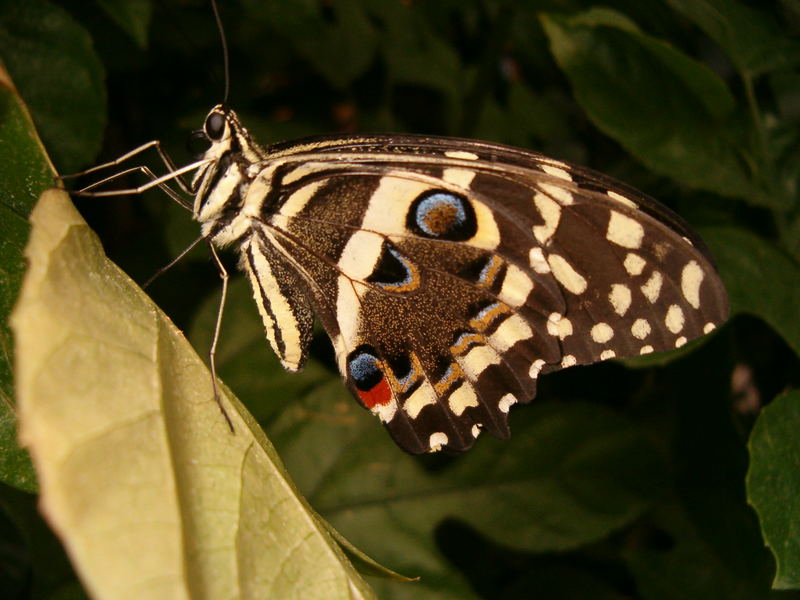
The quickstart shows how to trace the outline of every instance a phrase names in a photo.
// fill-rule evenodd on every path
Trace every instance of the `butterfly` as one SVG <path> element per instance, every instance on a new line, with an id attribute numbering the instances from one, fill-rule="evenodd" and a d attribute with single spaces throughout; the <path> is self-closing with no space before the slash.
<path id="1" fill-rule="evenodd" d="M 499 438 L 509 438 L 508 415 L 511 406 L 534 398 L 538 376 L 567 367 L 677 348 L 717 327 L 728 315 L 727 295 L 706 246 L 679 216 L 646 195 L 594 171 L 507 146 L 464 139 L 406 135 L 353 135 L 320 137 L 260 147 L 232 109 L 221 103 L 210 111 L 199 134 L 209 145 L 196 162 L 166 177 L 196 169 L 189 189 L 194 197 L 192 210 L 206 240 L 218 248 L 233 248 L 251 285 L 270 345 L 286 369 L 299 372 L 307 358 L 316 315 L 333 343 L 339 371 L 358 402 L 377 416 L 400 447 L 411 453 L 468 450 L 483 430 Z"/>

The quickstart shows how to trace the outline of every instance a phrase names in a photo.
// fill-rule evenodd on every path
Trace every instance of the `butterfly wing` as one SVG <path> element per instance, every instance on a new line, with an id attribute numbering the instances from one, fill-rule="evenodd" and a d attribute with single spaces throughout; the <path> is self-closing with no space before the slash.
<path id="1" fill-rule="evenodd" d="M 414 454 L 443 448 L 462 452 L 485 430 L 500 438 L 508 437 L 507 413 L 512 404 L 531 400 L 539 373 L 610 358 L 672 349 L 711 330 L 728 315 L 725 291 L 700 240 L 668 209 L 629 188 L 593 172 L 504 146 L 444 138 L 409 137 L 375 138 L 331 138 L 272 149 L 270 199 L 262 204 L 263 238 L 297 273 L 296 294 L 306 295 L 334 344 L 339 368 L 357 399 L 380 418 L 399 445 Z"/>

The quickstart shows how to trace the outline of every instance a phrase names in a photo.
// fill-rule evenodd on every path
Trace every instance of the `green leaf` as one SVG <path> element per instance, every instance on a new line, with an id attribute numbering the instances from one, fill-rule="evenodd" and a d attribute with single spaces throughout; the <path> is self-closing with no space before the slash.
<path id="1" fill-rule="evenodd" d="M 800 320 L 796 309 L 800 306 L 800 265 L 771 243 L 746 230 L 732 227 L 703 228 L 700 232 L 718 263 L 718 269 L 728 291 L 732 315 L 741 312 L 751 313 L 763 319 L 779 334 L 800 357 Z"/>
<path id="2" fill-rule="evenodd" d="M 800 438 L 797 434 L 800 429 L 800 391 L 793 391 L 779 396 L 762 410 L 750 436 L 749 447 L 751 460 L 747 478 L 748 499 L 758 513 L 766 542 L 774 554 L 777 564 L 773 587 L 777 589 L 800 589 Z"/>
<path id="3" fill-rule="evenodd" d="M 684 600 L 757 600 L 769 598 L 768 585 L 764 580 L 765 562 L 760 555 L 757 523 L 751 511 L 726 491 L 702 490 L 703 494 L 684 503 L 678 502 L 658 507 L 646 521 L 651 526 L 645 530 L 651 537 L 643 537 L 624 551 L 625 558 L 636 581 L 637 597 L 643 600 L 672 600 L 678 597 Z M 680 585 L 680 591 L 676 593 L 676 585 Z"/>
<path id="4" fill-rule="evenodd" d="M 152 14 L 152 4 L 150 0 L 96 0 L 101 9 L 118 25 L 123 29 L 139 47 L 143 48 L 147 46 L 148 31 Z"/>
<path id="5" fill-rule="evenodd" d="M 693 188 L 711 191 L 765 205 L 776 205 L 782 202 L 756 188 L 746 167 L 745 146 L 734 122 L 736 103 L 725 85 L 711 70 L 662 41 L 636 31 L 628 20 L 610 11 L 597 9 L 574 17 L 542 16 L 542 23 L 550 41 L 551 51 L 570 82 L 576 99 L 599 129 L 616 140 L 654 172 L 669 176 Z"/>
<path id="6" fill-rule="evenodd" d="M 90 595 L 95 598 L 223 597 L 372 598 L 372 593 L 347 560 L 334 539 L 296 491 L 273 448 L 247 412 L 224 387 L 220 399 L 235 429 L 232 434 L 214 401 L 209 372 L 177 329 L 120 270 L 104 257 L 99 242 L 61 190 L 46 191 L 31 216 L 33 227 L 26 253 L 30 265 L 12 321 L 18 352 L 17 384 L 22 438 L 30 449 L 40 477 L 42 509 L 63 540 Z"/>
<path id="7" fill-rule="evenodd" d="M 381 53 L 386 65 L 388 78 L 393 85 L 403 84 L 420 86 L 440 91 L 452 103 L 463 93 L 464 83 L 464 75 L 460 68 L 459 58 L 451 45 L 441 39 L 419 12 L 414 10 L 410 6 L 395 2 L 373 3 L 369 5 L 370 14 L 384 26 L 379 42 Z M 455 108 L 461 108 L 456 102 Z"/>
<path id="8" fill-rule="evenodd" d="M 668 4 L 674 9 L 692 20 L 724 50 L 739 71 L 744 74 L 754 77 L 766 72 L 795 65 L 800 61 L 800 45 L 780 33 L 774 12 L 758 9 L 736 0 L 668 0 Z"/>
<path id="9" fill-rule="evenodd" d="M 256 18 L 265 12 L 270 26 L 279 35 L 285 38 L 330 84 L 338 89 L 346 88 L 369 67 L 374 57 L 377 43 L 377 36 L 360 3 L 355 0 L 340 0 L 334 3 L 324 4 L 311 0 L 298 0 L 291 2 L 254 3 L 250 0 L 250 7 L 245 3 L 246 10 Z"/>
<path id="10" fill-rule="evenodd" d="M 99 150 L 106 119 L 105 106 L 104 69 L 94 51 L 90 36 L 65 10 L 45 0 L 28 0 L 24 2 L 0 1 L 0 54 L 20 93 L 27 103 L 42 138 L 59 171 L 63 173 L 74 172 L 92 160 Z"/>
<path id="11" fill-rule="evenodd" d="M 14 344 L 8 324 L 8 319 L 19 292 L 25 267 L 23 253 L 29 230 L 27 218 L 39 194 L 52 183 L 53 172 L 29 115 L 7 75 L 0 64 L 0 346 L 2 350 L 0 357 L 0 481 L 27 491 L 34 491 L 36 487 L 35 474 L 28 455 L 17 443 L 17 433 L 13 381 Z"/>

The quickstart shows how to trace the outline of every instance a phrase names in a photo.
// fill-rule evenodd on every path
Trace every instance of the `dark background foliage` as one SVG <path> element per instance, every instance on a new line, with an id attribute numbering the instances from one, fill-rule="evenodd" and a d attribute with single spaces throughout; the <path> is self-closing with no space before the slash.
<path id="1" fill-rule="evenodd" d="M 423 580 L 412 585 L 374 581 L 382 597 L 701 598 L 795 598 L 798 593 L 770 591 L 777 563 L 763 544 L 795 526 L 800 512 L 755 471 L 747 490 L 748 438 L 763 406 L 800 384 L 800 205 L 797 194 L 800 104 L 800 6 L 795 2 L 609 0 L 599 10 L 586 1 L 418 0 L 223 0 L 220 6 L 230 49 L 231 104 L 262 144 L 331 131 L 396 131 L 473 137 L 517 145 L 598 169 L 655 196 L 685 217 L 709 243 L 730 293 L 733 317 L 710 338 L 672 355 L 572 369 L 543 378 L 534 406 L 512 411 L 510 442 L 483 439 L 465 457 L 407 457 L 397 450 L 375 421 L 353 404 L 338 382 L 327 338 L 318 337 L 311 364 L 301 376 L 284 375 L 271 355 L 243 282 L 234 283 L 219 358 L 220 374 L 260 421 L 313 506 L 357 545 L 389 567 Z M 219 37 L 207 2 L 190 0 L 4 1 L 0 2 L 0 54 L 27 104 L 59 173 L 73 172 L 121 154 L 150 139 L 160 138 L 177 162 L 186 161 L 185 138 L 224 93 Z M 23 458 L 4 461 L 0 526 L 0 582 L 15 598 L 80 594 L 61 550 L 33 509 Z M 181 208 L 154 192 L 141 196 L 78 202 L 112 258 L 138 281 L 145 280 L 197 237 L 196 226 Z M 148 290 L 202 352 L 208 348 L 219 287 L 216 271 L 201 247 Z M 795 493 L 800 488 L 797 461 L 779 436 L 770 454 L 753 439 L 751 464 L 770 465 Z M 800 568 L 797 555 L 780 558 L 779 587 L 798 587 Z M 13 399 L 10 374 L 3 372 L 4 397 Z"/>

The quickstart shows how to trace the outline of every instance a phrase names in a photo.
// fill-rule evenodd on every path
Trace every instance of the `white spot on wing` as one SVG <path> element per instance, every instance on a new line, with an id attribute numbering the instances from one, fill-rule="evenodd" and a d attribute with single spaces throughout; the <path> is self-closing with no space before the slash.
<path id="1" fill-rule="evenodd" d="M 651 345 L 646 345 L 640 348 L 640 355 L 643 355 L 651 353 L 655 350 L 654 349 Z"/>
<path id="2" fill-rule="evenodd" d="M 717 326 L 713 323 L 709 322 L 704 325 L 703 330 L 704 333 L 707 334 L 714 330 Z"/>
<path id="3" fill-rule="evenodd" d="M 562 340 L 573 334 L 573 327 L 571 321 L 567 318 L 558 313 L 551 313 L 548 318 L 547 325 L 547 330 L 549 334 Z"/>
<path id="4" fill-rule="evenodd" d="M 665 319 L 665 324 L 669 331 L 673 333 L 677 333 L 683 329 L 685 319 L 683 311 L 680 306 L 673 304 L 668 307 Z"/>
<path id="5" fill-rule="evenodd" d="M 545 365 L 545 361 L 541 359 L 534 360 L 529 369 L 529 377 L 532 379 L 537 379 L 544 365 Z"/>
<path id="6" fill-rule="evenodd" d="M 445 433 L 441 432 L 432 433 L 429 439 L 429 443 L 430 451 L 433 452 L 440 450 L 442 446 L 446 445 L 448 442 L 448 437 Z"/>
<path id="7" fill-rule="evenodd" d="M 412 419 L 416 418 L 425 406 L 435 404 L 437 399 L 435 391 L 428 381 L 424 380 L 422 384 L 406 399 L 403 405 L 403 409 Z"/>
<path id="8" fill-rule="evenodd" d="M 679 336 L 675 341 L 675 345 L 676 349 L 681 347 L 687 343 L 687 338 L 683 336 Z"/>
<path id="9" fill-rule="evenodd" d="M 641 224 L 633 219 L 616 211 L 611 210 L 606 237 L 609 241 L 620 246 L 628 248 L 640 248 L 644 234 L 644 230 Z"/>
<path id="10" fill-rule="evenodd" d="M 562 368 L 566 368 L 577 364 L 577 360 L 575 356 L 571 355 L 565 355 L 562 360 L 561 365 Z"/>
<path id="11" fill-rule="evenodd" d="M 498 295 L 499 299 L 510 306 L 516 308 L 524 304 L 533 288 L 533 282 L 529 276 L 521 269 L 513 264 L 509 264 L 507 268 L 501 289 Z"/>
<path id="12" fill-rule="evenodd" d="M 550 272 L 550 267 L 545 258 L 542 249 L 538 247 L 534 247 L 530 249 L 529 260 L 531 267 L 536 273 L 543 274 Z"/>
<path id="13" fill-rule="evenodd" d="M 560 205 L 548 196 L 538 191 L 534 197 L 534 203 L 544 222 L 544 225 L 534 225 L 532 230 L 537 240 L 540 244 L 544 244 L 549 241 L 556 231 L 559 223 L 561 211 Z"/>
<path id="14" fill-rule="evenodd" d="M 631 333 L 636 339 L 643 340 L 649 335 L 651 331 L 651 327 L 648 321 L 645 319 L 640 318 L 633 323 L 631 327 Z"/>
<path id="15" fill-rule="evenodd" d="M 445 151 L 445 156 L 456 159 L 471 160 L 478 160 L 479 156 L 476 154 L 471 152 L 458 150 Z"/>
<path id="16" fill-rule="evenodd" d="M 457 362 L 468 377 L 473 380 L 477 379 L 483 371 L 491 365 L 501 363 L 501 356 L 492 348 L 486 345 L 478 345 L 471 348 L 465 355 L 456 357 Z"/>
<path id="17" fill-rule="evenodd" d="M 644 259 L 638 255 L 633 253 L 628 253 L 624 261 L 624 266 L 629 275 L 633 276 L 637 276 L 641 274 L 646 263 Z"/>
<path id="18" fill-rule="evenodd" d="M 638 208 L 637 204 L 632 200 L 612 190 L 608 190 L 607 195 L 611 198 L 625 205 L 635 209 L 639 209 Z"/>
<path id="19" fill-rule="evenodd" d="M 605 360 L 610 359 L 615 357 L 616 355 L 614 351 L 609 349 L 610 350 L 605 350 L 601 352 L 600 357 L 601 360 Z"/>
<path id="20" fill-rule="evenodd" d="M 455 415 L 459 416 L 469 407 L 478 406 L 478 400 L 475 392 L 473 388 L 469 383 L 463 382 L 457 389 L 452 392 L 448 399 L 448 404 L 451 410 Z"/>
<path id="21" fill-rule="evenodd" d="M 500 400 L 498 404 L 499 410 L 504 413 L 508 413 L 511 406 L 517 402 L 517 399 L 511 394 L 505 394 Z"/>
<path id="22" fill-rule="evenodd" d="M 696 261 L 692 260 L 684 266 L 681 275 L 681 289 L 684 297 L 693 308 L 699 309 L 700 305 L 700 297 L 699 293 L 701 284 L 704 277 L 704 273 L 702 269 Z"/>
<path id="23" fill-rule="evenodd" d="M 526 320 L 520 315 L 516 313 L 504 320 L 501 324 L 488 339 L 490 345 L 501 353 L 505 352 L 518 342 L 533 337 L 533 332 Z"/>
<path id="24" fill-rule="evenodd" d="M 611 326 L 606 323 L 601 322 L 594 325 L 591 330 L 590 334 L 593 341 L 597 343 L 605 343 L 612 339 L 614 335 L 614 332 Z"/>
<path id="25" fill-rule="evenodd" d="M 384 405 L 378 404 L 369 410 L 379 418 L 382 423 L 389 423 L 394 417 L 397 411 L 397 403 L 393 397 L 390 402 Z"/>
<path id="26" fill-rule="evenodd" d="M 644 295 L 651 303 L 655 303 L 658 299 L 663 281 L 663 277 L 659 271 L 653 271 L 653 272 L 648 280 L 641 288 L 641 290 Z"/>
<path id="27" fill-rule="evenodd" d="M 572 181 L 572 177 L 570 173 L 565 169 L 554 165 L 541 165 L 541 169 L 546 173 L 555 177 L 568 181 Z"/>
<path id="28" fill-rule="evenodd" d="M 547 259 L 553 274 L 560 284 L 567 290 L 576 295 L 582 294 L 587 288 L 587 280 L 577 272 L 562 256 L 555 254 L 550 254 Z"/>
<path id="29" fill-rule="evenodd" d="M 632 297 L 630 289 L 627 285 L 621 284 L 612 284 L 610 293 L 609 294 L 609 301 L 616 314 L 624 316 L 631 305 Z"/>

